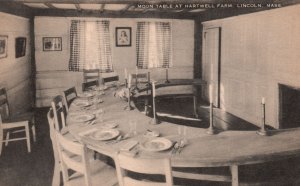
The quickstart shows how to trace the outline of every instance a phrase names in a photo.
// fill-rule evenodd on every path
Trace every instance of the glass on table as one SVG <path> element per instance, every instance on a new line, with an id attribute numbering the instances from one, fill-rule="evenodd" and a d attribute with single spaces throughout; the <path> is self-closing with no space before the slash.
<path id="1" fill-rule="evenodd" d="M 136 136 L 137 134 L 137 124 L 136 120 L 132 119 L 130 119 L 128 123 L 129 123 L 129 127 L 130 131 L 129 130 L 130 135 Z"/>
<path id="2" fill-rule="evenodd" d="M 98 109 L 95 113 L 96 117 L 99 122 L 103 122 L 104 120 L 105 111 L 102 109 Z"/>
<path id="3" fill-rule="evenodd" d="M 187 143 L 187 132 L 188 128 L 185 126 L 178 126 L 177 130 L 180 140 L 184 142 L 185 143 Z"/>

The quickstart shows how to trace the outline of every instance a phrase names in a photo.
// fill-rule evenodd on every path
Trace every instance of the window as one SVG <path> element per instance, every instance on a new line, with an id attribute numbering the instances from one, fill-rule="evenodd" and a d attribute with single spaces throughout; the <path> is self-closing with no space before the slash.
<path id="1" fill-rule="evenodd" d="M 143 69 L 152 68 L 168 68 L 172 66 L 172 46 L 171 25 L 169 22 L 138 22 L 137 27 L 137 36 L 136 40 L 137 56 L 137 64 L 138 68 L 145 68 Z"/>
<path id="2" fill-rule="evenodd" d="M 113 71 L 112 62 L 111 48 L 110 44 L 109 21 L 86 21 L 74 20 L 71 22 L 70 35 L 70 52 L 69 71 L 79 71 L 83 69 L 98 69 L 102 72 L 109 72 Z"/>

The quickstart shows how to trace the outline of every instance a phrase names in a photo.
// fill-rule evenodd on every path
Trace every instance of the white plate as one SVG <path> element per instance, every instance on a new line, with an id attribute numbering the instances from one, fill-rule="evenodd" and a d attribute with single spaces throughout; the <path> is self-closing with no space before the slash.
<path id="1" fill-rule="evenodd" d="M 90 136 L 92 139 L 97 140 L 103 140 L 101 141 L 110 140 L 116 138 L 118 135 L 119 137 L 120 132 L 118 130 L 114 129 L 103 129 L 105 130 L 100 130 L 93 132 Z"/>
<path id="2" fill-rule="evenodd" d="M 145 135 L 151 137 L 157 137 L 161 134 L 157 131 L 155 130 L 151 131 L 146 131 Z"/>
<path id="3" fill-rule="evenodd" d="M 78 97 L 81 98 L 89 98 L 93 96 L 93 94 L 88 92 L 84 92 L 84 93 L 77 94 Z"/>
<path id="4" fill-rule="evenodd" d="M 71 120 L 75 122 L 84 122 L 89 121 L 95 118 L 96 117 L 92 114 L 82 114 L 80 115 L 72 116 Z"/>
<path id="5" fill-rule="evenodd" d="M 78 107 L 85 107 L 90 106 L 90 103 L 86 101 L 82 101 L 76 100 L 78 101 L 74 101 L 74 105 Z"/>
<path id="6" fill-rule="evenodd" d="M 142 148 L 147 151 L 155 152 L 162 151 L 169 149 L 172 145 L 172 143 L 169 139 L 163 138 L 157 138 L 150 140 L 145 142 L 145 143 L 142 144 Z"/>
<path id="7" fill-rule="evenodd" d="M 118 125 L 118 124 L 110 122 L 106 122 L 108 123 L 103 123 L 105 124 L 101 125 L 101 128 L 108 129 L 112 129 L 117 127 Z"/>

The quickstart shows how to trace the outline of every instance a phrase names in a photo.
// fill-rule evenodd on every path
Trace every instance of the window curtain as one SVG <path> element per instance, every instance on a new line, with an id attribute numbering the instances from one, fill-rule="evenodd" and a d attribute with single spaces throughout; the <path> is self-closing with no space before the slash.
<path id="1" fill-rule="evenodd" d="M 102 72 L 113 72 L 112 60 L 112 56 L 110 42 L 109 25 L 109 21 L 90 21 L 72 20 L 70 30 L 70 50 L 69 71 L 79 71 L 83 69 L 98 69 Z"/>
<path id="2" fill-rule="evenodd" d="M 136 45 L 137 53 L 137 64 L 138 68 L 146 69 L 147 68 L 167 68 L 172 67 L 172 46 L 171 25 L 169 22 L 137 22 L 137 37 L 136 41 L 137 41 Z"/>

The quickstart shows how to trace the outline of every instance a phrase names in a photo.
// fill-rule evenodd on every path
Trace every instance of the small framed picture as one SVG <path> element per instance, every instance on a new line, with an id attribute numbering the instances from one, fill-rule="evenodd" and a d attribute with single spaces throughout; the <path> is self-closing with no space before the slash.
<path id="1" fill-rule="evenodd" d="M 119 47 L 127 47 L 131 46 L 131 27 L 116 27 L 116 46 Z"/>
<path id="2" fill-rule="evenodd" d="M 24 37 L 18 37 L 17 39 L 16 37 L 15 44 L 15 57 L 18 58 L 24 56 L 25 56 L 26 52 L 26 38 Z"/>
<path id="3" fill-rule="evenodd" d="M 43 51 L 62 51 L 62 38 L 60 37 L 43 37 Z"/>
<path id="4" fill-rule="evenodd" d="M 0 35 L 0 58 L 4 58 L 7 57 L 7 51 L 8 45 L 7 47 L 8 43 L 8 36 L 6 36 Z"/>

